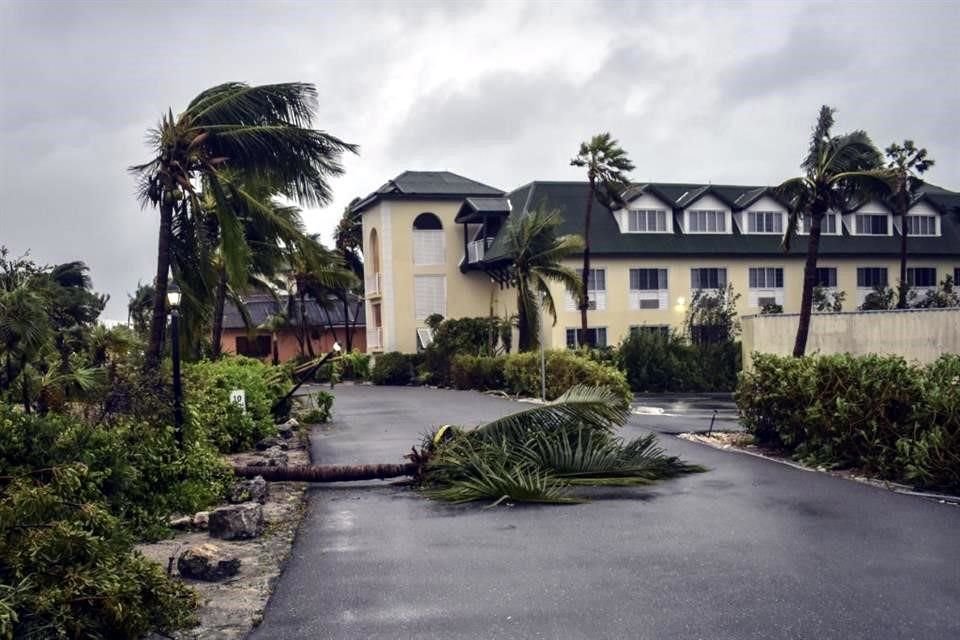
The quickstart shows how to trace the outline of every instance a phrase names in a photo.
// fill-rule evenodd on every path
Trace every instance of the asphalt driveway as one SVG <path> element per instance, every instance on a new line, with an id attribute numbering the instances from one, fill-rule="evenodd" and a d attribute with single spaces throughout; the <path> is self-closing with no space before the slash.
<path id="1" fill-rule="evenodd" d="M 254 638 L 592 638 L 819 638 L 960 638 L 960 509 L 661 435 L 661 442 L 671 452 L 712 470 L 642 489 L 602 491 L 592 503 L 572 506 L 453 506 L 426 501 L 409 489 L 382 482 L 313 488 L 292 556 Z M 408 388 L 341 386 L 336 391 L 335 422 L 313 435 L 314 459 L 325 463 L 394 462 L 430 428 L 449 421 L 471 425 L 527 406 L 475 393 Z M 633 415 L 624 435 L 631 438 L 652 427 L 665 430 L 656 415 Z"/>

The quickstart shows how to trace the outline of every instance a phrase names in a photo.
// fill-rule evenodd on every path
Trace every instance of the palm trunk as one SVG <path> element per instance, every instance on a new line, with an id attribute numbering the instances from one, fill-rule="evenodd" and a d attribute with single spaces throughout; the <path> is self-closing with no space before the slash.
<path id="1" fill-rule="evenodd" d="M 418 465 L 411 463 L 396 464 L 323 465 L 303 465 L 276 467 L 234 467 L 237 476 L 250 478 L 260 476 L 269 481 L 326 482 L 340 482 L 382 479 L 406 476 L 414 477 L 417 473 Z"/>
<path id="2" fill-rule="evenodd" d="M 170 261 L 170 245 L 172 233 L 173 204 L 165 202 L 169 195 L 165 189 L 160 206 L 160 224 L 158 237 L 157 266 L 154 284 L 154 294 L 148 347 L 145 356 L 144 369 L 149 370 L 157 370 L 162 356 L 164 337 L 166 325 L 166 299 Z"/>
<path id="3" fill-rule="evenodd" d="M 271 334 L 272 338 L 272 364 L 275 366 L 279 364 L 278 338 L 277 332 L 273 331 Z"/>
<path id="4" fill-rule="evenodd" d="M 823 217 L 826 209 L 821 205 L 816 204 L 811 209 L 811 225 L 804 271 L 804 279 L 798 328 L 793 353 L 793 357 L 802 357 L 805 353 L 812 313 L 812 304 L 813 292 L 816 282 L 816 272 Z"/>
<path id="5" fill-rule="evenodd" d="M 312 340 L 307 323 L 308 316 L 305 303 L 305 292 L 298 286 L 300 324 L 304 342 L 305 342 L 308 354 L 311 359 L 315 358 L 315 353 L 313 347 Z"/>
<path id="6" fill-rule="evenodd" d="M 581 297 L 580 304 L 581 328 L 578 346 L 593 346 L 588 336 L 588 281 L 590 269 L 590 232 L 594 194 L 594 178 L 590 175 L 588 198 L 584 229 L 584 244 Z"/>
<path id="7" fill-rule="evenodd" d="M 218 278 L 215 293 L 211 339 L 211 358 L 216 361 L 221 356 L 222 348 L 223 319 L 227 286 L 227 281 L 225 269 L 221 266 L 218 273 Z"/>
<path id="8" fill-rule="evenodd" d="M 518 288 L 517 307 L 518 312 L 517 316 L 518 326 L 518 351 L 523 352 L 531 350 L 532 346 L 530 332 L 530 327 L 524 304 L 524 297 L 522 292 L 522 288 Z"/>
<path id="9" fill-rule="evenodd" d="M 905 189 L 905 185 L 901 185 L 901 189 L 897 196 L 896 204 L 901 224 L 901 241 L 900 252 L 899 287 L 897 309 L 905 309 L 907 306 L 907 296 L 908 292 L 907 277 L 907 250 L 908 230 L 907 225 L 908 195 Z"/>
<path id="10" fill-rule="evenodd" d="M 349 295 L 343 290 L 342 300 L 344 307 L 345 342 L 346 353 L 352 353 L 352 329 L 350 323 L 350 314 Z"/>

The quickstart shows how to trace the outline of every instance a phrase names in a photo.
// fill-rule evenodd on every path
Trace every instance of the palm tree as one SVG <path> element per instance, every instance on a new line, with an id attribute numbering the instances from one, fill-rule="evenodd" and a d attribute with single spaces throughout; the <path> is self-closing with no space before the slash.
<path id="1" fill-rule="evenodd" d="M 908 284 L 906 275 L 908 226 L 907 212 L 923 181 L 919 176 L 934 165 L 934 160 L 927 157 L 927 150 L 923 148 L 917 149 L 912 140 L 905 140 L 902 147 L 895 142 L 884 150 L 888 160 L 887 167 L 895 174 L 895 184 L 891 198 L 895 215 L 899 217 L 901 224 L 901 235 L 899 285 L 897 308 L 902 309 L 907 307 Z"/>
<path id="2" fill-rule="evenodd" d="M 593 136 L 589 142 L 583 142 L 576 157 L 570 161 L 572 166 L 586 167 L 589 187 L 584 224 L 583 243 L 584 241 L 581 293 L 579 297 L 579 307 L 581 314 L 581 333 L 578 345 L 589 344 L 587 311 L 589 306 L 588 293 L 588 284 L 590 268 L 590 231 L 594 198 L 610 210 L 614 204 L 620 202 L 620 192 L 630 183 L 625 173 L 633 170 L 634 166 L 616 140 L 608 132 Z"/>
<path id="3" fill-rule="evenodd" d="M 351 294 L 358 295 L 362 293 L 362 287 L 364 272 L 362 252 L 362 213 L 353 210 L 360 199 L 355 197 L 346 207 L 340 221 L 334 231 L 334 239 L 335 249 L 348 269 L 357 277 L 357 286 L 352 290 L 344 288 L 337 289 L 334 293 L 343 306 L 344 315 L 346 352 L 350 353 L 352 349 L 352 337 L 353 328 L 357 325 L 354 317 L 354 327 L 351 327 Z"/>
<path id="4" fill-rule="evenodd" d="M 788 225 L 784 238 L 784 247 L 788 252 L 792 237 L 804 219 L 809 225 L 809 238 L 805 265 L 799 324 L 793 353 L 794 357 L 802 357 L 805 352 L 812 310 L 813 291 L 816 285 L 816 268 L 823 220 L 828 211 L 843 212 L 871 197 L 883 197 L 890 189 L 890 172 L 882 168 L 882 157 L 864 130 L 858 130 L 833 137 L 830 131 L 834 123 L 834 108 L 822 106 L 817 123 L 813 129 L 808 153 L 802 163 L 804 174 L 785 181 L 777 188 L 792 204 Z"/>
<path id="5" fill-rule="evenodd" d="M 145 366 L 151 369 L 159 364 L 165 321 L 165 303 L 175 219 L 187 219 L 191 210 L 201 212 L 201 186 L 224 211 L 229 211 L 228 197 L 245 203 L 250 209 L 269 218 L 271 209 L 247 191 L 246 185 L 252 178 L 276 186 L 279 194 L 313 205 L 327 203 L 331 196 L 327 178 L 343 173 L 340 158 L 344 152 L 356 152 L 356 147 L 324 132 L 311 129 L 317 101 L 316 88 L 309 84 L 291 83 L 257 86 L 232 81 L 201 92 L 178 117 L 170 110 L 147 138 L 155 154 L 152 160 L 129 169 L 139 177 L 139 197 L 142 205 L 152 204 L 160 209 L 157 264 L 151 326 Z M 237 231 L 237 225 L 230 224 L 230 232 Z"/>
<path id="6" fill-rule="evenodd" d="M 557 318 L 555 302 L 550 291 L 550 281 L 560 283 L 573 296 L 579 296 L 582 282 L 574 270 L 561 264 L 564 259 L 582 249 L 584 244 L 578 235 L 558 236 L 557 231 L 560 224 L 559 212 L 546 210 L 540 207 L 524 215 L 510 219 L 506 226 L 506 253 L 511 259 L 511 282 L 517 289 L 517 299 L 519 342 L 518 347 L 519 351 L 532 350 L 540 341 L 538 317 L 541 298 L 555 325 Z"/>

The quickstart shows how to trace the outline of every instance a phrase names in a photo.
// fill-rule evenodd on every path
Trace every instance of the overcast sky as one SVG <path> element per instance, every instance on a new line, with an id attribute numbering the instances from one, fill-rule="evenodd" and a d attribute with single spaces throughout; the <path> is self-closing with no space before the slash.
<path id="1" fill-rule="evenodd" d="M 139 209 L 126 167 L 149 157 L 143 136 L 169 106 L 176 114 L 205 87 L 232 80 L 254 83 L 304 81 L 316 84 L 321 94 L 317 126 L 361 147 L 359 156 L 346 158 L 346 175 L 333 181 L 335 200 L 327 209 L 305 211 L 306 224 L 326 241 L 345 204 L 406 169 L 447 169 L 509 191 L 533 179 L 580 179 L 580 173 L 567 165 L 581 140 L 606 129 L 619 139 L 636 165 L 634 180 L 775 184 L 796 173 L 820 104 L 838 108 L 836 132 L 865 128 L 880 147 L 911 137 L 937 160 L 928 180 L 960 191 L 960 3 L 886 2 L 775 3 L 470 2 L 53 2 L 0 2 L 0 244 L 48 263 L 82 259 L 91 266 L 95 287 L 112 296 L 105 318 L 126 319 L 127 294 L 153 277 L 158 213 Z"/>

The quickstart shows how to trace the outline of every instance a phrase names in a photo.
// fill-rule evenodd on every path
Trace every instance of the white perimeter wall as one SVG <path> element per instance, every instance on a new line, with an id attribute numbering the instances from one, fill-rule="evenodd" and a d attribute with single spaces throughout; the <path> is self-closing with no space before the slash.
<path id="1" fill-rule="evenodd" d="M 812 318 L 806 352 L 827 354 L 842 353 L 861 354 L 876 353 L 901 355 L 910 361 L 932 362 L 945 353 L 960 353 L 960 308 L 942 309 L 837 313 L 815 313 Z M 787 355 L 792 354 L 799 318 L 798 314 L 747 315 L 741 319 L 744 361 L 744 369 L 751 369 L 753 352 Z"/>

